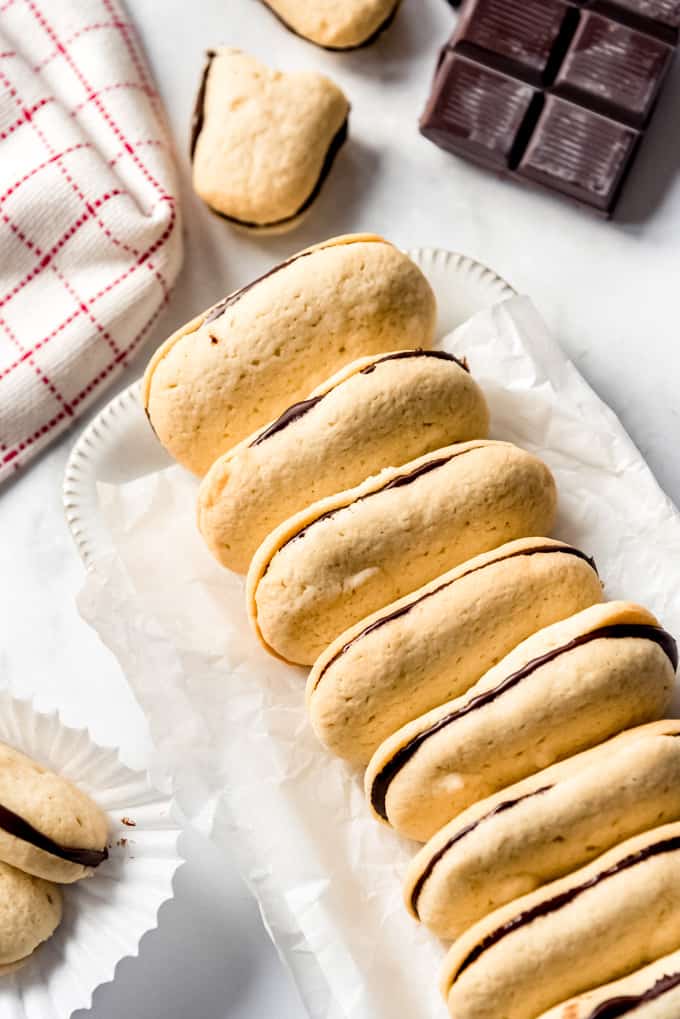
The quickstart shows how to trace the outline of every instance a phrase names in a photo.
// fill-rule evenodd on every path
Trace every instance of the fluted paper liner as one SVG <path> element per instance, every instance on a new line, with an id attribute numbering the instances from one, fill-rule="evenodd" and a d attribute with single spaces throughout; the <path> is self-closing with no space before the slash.
<path id="1" fill-rule="evenodd" d="M 0 691 L 0 739 L 74 782 L 91 796 L 109 816 L 109 859 L 95 869 L 93 876 L 63 887 L 64 908 L 63 921 L 51 939 L 38 948 L 29 961 L 15 973 L 0 978 L 0 1015 L 5 1019 L 67 1019 L 74 1010 L 89 1007 L 96 987 L 113 979 L 116 965 L 123 957 L 137 955 L 141 936 L 156 926 L 159 907 L 172 896 L 173 877 L 181 861 L 177 849 L 179 830 L 171 815 L 171 798 L 153 789 L 146 774 L 122 766 L 116 751 L 96 745 L 86 730 L 67 727 L 56 714 L 37 711 L 29 701 L 12 697 L 7 691 Z"/>

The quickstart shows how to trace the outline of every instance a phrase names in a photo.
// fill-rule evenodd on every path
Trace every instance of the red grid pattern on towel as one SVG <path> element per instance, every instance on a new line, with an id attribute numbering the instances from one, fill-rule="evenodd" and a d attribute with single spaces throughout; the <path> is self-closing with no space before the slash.
<path id="1" fill-rule="evenodd" d="M 55 7 L 43 0 L 6 0 L 0 6 L 0 254 L 7 273 L 0 269 L 0 479 L 22 464 L 72 420 L 129 359 L 157 319 L 168 297 L 181 257 L 175 182 L 163 110 L 137 45 L 133 28 L 115 0 L 63 0 Z M 10 176 L 2 168 L 12 166 Z"/>

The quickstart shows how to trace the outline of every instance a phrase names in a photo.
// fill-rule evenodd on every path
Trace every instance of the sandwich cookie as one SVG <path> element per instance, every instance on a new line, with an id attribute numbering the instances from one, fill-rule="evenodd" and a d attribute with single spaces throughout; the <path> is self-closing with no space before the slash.
<path id="1" fill-rule="evenodd" d="M 452 1017 L 463 1019 L 531 1019 L 565 999 L 622 976 L 680 948 L 680 823 L 670 824 L 628 840 L 581 869 L 495 911 L 467 931 L 453 945 L 444 963 L 441 987 Z"/>
<path id="2" fill-rule="evenodd" d="M 51 883 L 27 874 L 4 863 L 0 863 L 0 975 L 7 974 L 21 967 L 38 947 L 52 935 L 60 923 L 62 915 L 62 898 L 60 889 Z"/>
<path id="3" fill-rule="evenodd" d="M 527 638 L 487 673 L 466 694 L 414 720 L 387 739 L 374 754 L 366 774 L 366 794 L 376 816 L 409 837 L 424 841 L 472 804 L 572 754 L 585 750 L 629 727 L 659 719 L 669 704 L 678 659 L 677 644 L 646 609 L 625 601 L 592 606 Z"/>
<path id="4" fill-rule="evenodd" d="M 361 485 L 318 502 L 283 523 L 263 542 L 252 560 L 247 579 L 248 608 L 254 628 L 266 648 L 285 660 L 310 665 L 327 645 L 350 626 L 471 557 L 518 537 L 548 532 L 554 519 L 556 495 L 552 474 L 539 459 L 509 443 L 479 440 L 445 447 L 398 468 L 388 468 Z"/>
<path id="5" fill-rule="evenodd" d="M 245 572 L 257 547 L 277 525 L 316 500 L 357 485 L 386 466 L 397 466 L 448 444 L 487 436 L 489 416 L 484 396 L 464 363 L 444 351 L 423 349 L 393 352 L 354 361 L 312 392 L 308 398 L 286 409 L 278 418 L 215 462 L 201 484 L 198 503 L 198 524 L 207 545 L 221 564 L 238 572 Z"/>
<path id="6" fill-rule="evenodd" d="M 301 252 L 228 297 L 180 329 L 161 345 L 148 364 L 142 386 L 142 402 L 156 435 L 176 460 L 201 476 L 219 456 L 282 413 L 291 403 L 303 399 L 330 375 L 358 357 L 397 350 L 432 346 L 436 317 L 435 296 L 421 271 L 406 255 L 376 235 L 351 235 L 330 240 Z"/>
<path id="7" fill-rule="evenodd" d="M 307 705 L 316 735 L 331 751 L 349 760 L 366 763 L 382 741 L 403 725 L 436 706 L 464 693 L 493 665 L 530 634 L 602 600 L 602 589 L 592 560 L 571 545 L 541 537 L 514 540 L 464 563 L 423 587 L 368 617 L 336 639 L 317 659 L 307 683 Z"/>
<path id="8" fill-rule="evenodd" d="M 542 1015 L 539 1019 L 627 1019 L 675 1019 L 680 1013 L 680 950 L 668 955 L 621 979 L 566 1001 Z"/>
<path id="9" fill-rule="evenodd" d="M 13 748 L 0 743 L 0 860 L 29 874 L 59 883 L 70 883 L 87 876 L 108 857 L 107 847 L 108 825 L 106 816 L 91 798 L 67 780 L 43 767 Z"/>
<path id="10" fill-rule="evenodd" d="M 588 751 L 571 757 L 474 805 L 438 832 L 416 856 L 408 870 L 403 897 L 410 912 L 440 937 L 452 939 L 493 910 L 581 866 L 623 840 L 662 824 L 680 820 L 680 721 L 667 720 L 632 729 Z"/>
<path id="11" fill-rule="evenodd" d="M 347 50 L 369 45 L 391 24 L 401 0 L 344 0 L 341 4 L 334 0 L 264 0 L 266 5 L 286 27 L 296 34 L 323 48 L 333 50 Z"/>
<path id="12" fill-rule="evenodd" d="M 224 47 L 209 53 L 197 99 L 192 125 L 191 148 L 194 190 L 212 211 L 242 227 L 259 232 L 283 232 L 296 226 L 319 194 L 347 134 L 349 104 L 343 92 L 325 75 L 309 71 L 286 73 L 272 70 L 240 50 Z"/>

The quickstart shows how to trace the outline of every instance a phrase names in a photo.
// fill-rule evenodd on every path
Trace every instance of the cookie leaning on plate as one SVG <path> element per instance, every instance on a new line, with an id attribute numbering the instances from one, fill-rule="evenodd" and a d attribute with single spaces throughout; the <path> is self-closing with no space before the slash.
<path id="1" fill-rule="evenodd" d="M 317 502 L 279 526 L 259 547 L 249 569 L 246 587 L 249 614 L 253 627 L 265 647 L 279 657 L 301 664 L 311 664 L 322 650 L 349 626 L 473 556 L 514 538 L 548 531 L 552 525 L 556 502 L 555 483 L 547 467 L 539 459 L 509 443 L 477 440 L 436 450 L 399 468 L 389 468 L 355 488 Z"/>
<path id="2" fill-rule="evenodd" d="M 561 1003 L 538 1019 L 624 1019 L 629 1016 L 633 1019 L 673 1019 L 680 1014 L 680 950 L 658 960 L 612 983 L 604 985 Z"/>
<path id="3" fill-rule="evenodd" d="M 341 90 L 328 77 L 312 71 L 286 72 L 274 71 L 240 50 L 223 47 L 209 53 L 197 100 L 192 126 L 191 149 L 194 191 L 214 212 L 243 227 L 260 232 L 282 232 L 295 226 L 316 198 L 347 135 L 349 104 Z"/>
<path id="4" fill-rule="evenodd" d="M 366 763 L 381 741 L 413 718 L 465 692 L 497 661 L 532 633 L 601 600 L 603 591 L 594 565 L 580 550 L 545 537 L 519 539 L 468 561 L 416 591 L 378 611 L 338 637 L 315 662 L 307 683 L 307 704 L 313 728 L 322 743 L 339 756 Z"/>
<path id="5" fill-rule="evenodd" d="M 4 744 L 0 744 L 0 860 L 27 873 L 58 883 L 70 883 L 86 876 L 109 856 L 106 846 L 108 832 L 107 818 L 93 800 L 69 781 L 45 768 L 18 751 Z"/>
<path id="6" fill-rule="evenodd" d="M 659 825 L 680 820 L 680 720 L 666 720 L 629 730 L 597 747 L 567 759 L 472 806 L 438 832 L 411 862 L 404 886 L 404 900 L 410 912 L 441 938 L 454 938 L 491 911 L 520 896 L 583 865 L 621 841 Z"/>
<path id="7" fill-rule="evenodd" d="M 571 996 L 631 972 L 680 947 L 680 822 L 660 827 L 622 843 L 583 868 L 497 910 L 470 929 L 454 943 L 444 963 L 441 986 L 452 1017 L 460 1019 L 534 1019 L 538 1014 Z"/>
<path id="8" fill-rule="evenodd" d="M 198 496 L 198 526 L 211 551 L 223 566 L 244 573 L 257 547 L 276 526 L 314 501 L 353 486 L 387 466 L 397 466 L 442 446 L 488 435 L 488 412 L 484 396 L 463 362 L 440 350 L 397 351 L 354 361 L 312 392 L 306 400 L 287 408 L 279 418 L 216 461 L 204 477 Z"/>
<path id="9" fill-rule="evenodd" d="M 262 0 L 285 25 L 296 34 L 326 49 L 337 50 L 353 49 L 370 44 L 392 22 L 401 0 L 343 0 L 342 4 L 334 0 Z"/>
<path id="10" fill-rule="evenodd" d="M 471 804 L 560 760 L 596 744 L 626 728 L 658 719 L 668 707 L 678 661 L 677 644 L 646 609 L 625 601 L 592 606 L 527 638 L 481 678 L 466 694 L 410 722 L 380 745 L 370 762 L 365 779 L 366 794 L 375 815 L 409 837 L 424 841 Z"/>
<path id="11" fill-rule="evenodd" d="M 332 239 L 300 252 L 212 307 L 176 332 L 158 348 L 147 367 L 142 387 L 142 403 L 156 435 L 174 458 L 196 474 L 203 475 L 218 457 L 273 419 L 340 368 L 359 357 L 395 350 L 431 346 L 437 318 L 434 294 L 420 269 L 403 253 L 379 236 L 358 234 Z"/>
<path id="12" fill-rule="evenodd" d="M 54 933 L 62 918 L 62 896 L 59 887 L 41 879 L 24 873 L 4 863 L 0 863 L 0 976 L 12 972 L 24 964 L 36 949 Z"/>

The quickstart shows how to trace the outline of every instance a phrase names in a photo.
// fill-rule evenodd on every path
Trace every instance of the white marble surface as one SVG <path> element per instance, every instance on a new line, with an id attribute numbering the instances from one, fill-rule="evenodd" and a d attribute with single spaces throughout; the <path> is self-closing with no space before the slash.
<path id="1" fill-rule="evenodd" d="M 680 98 L 680 63 L 676 67 L 614 223 L 605 223 L 556 200 L 496 180 L 445 155 L 417 135 L 416 122 L 428 89 L 435 53 L 454 21 L 445 0 L 407 0 L 392 30 L 373 49 L 347 55 L 327 54 L 287 34 L 256 0 L 201 0 L 201 4 L 151 0 L 129 0 L 170 115 L 184 181 L 186 264 L 170 306 L 150 346 L 197 311 L 291 251 L 334 233 L 375 229 L 405 246 L 434 245 L 463 251 L 493 266 L 516 286 L 532 295 L 581 371 L 621 417 L 669 494 L 680 503 L 680 458 L 675 450 L 680 431 L 680 358 L 678 300 L 680 285 L 680 137 L 676 117 Z M 204 48 L 223 42 L 238 45 L 281 67 L 320 67 L 339 81 L 352 100 L 351 138 L 312 214 L 295 234 L 258 240 L 238 234 L 206 212 L 188 192 L 187 129 Z M 19 691 L 35 693 L 43 703 L 60 703 L 69 722 L 89 725 L 97 739 L 120 745 L 129 764 L 143 766 L 149 747 L 145 725 L 114 660 L 78 616 L 74 602 L 83 574 L 62 518 L 60 485 L 74 431 L 69 433 L 23 475 L 0 490 L 0 677 Z M 160 930 L 143 941 L 141 959 L 122 964 L 117 981 L 98 992 L 92 1014 L 98 1019 L 196 1016 L 205 1019 L 271 1016 L 299 1019 L 303 1012 L 266 936 L 249 895 L 226 860 L 194 836 L 184 842 L 189 861 L 178 877 L 176 899 L 162 910 Z M 137 363 L 120 386 L 140 372 Z"/>

